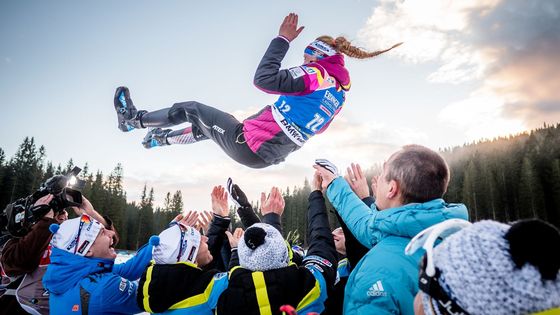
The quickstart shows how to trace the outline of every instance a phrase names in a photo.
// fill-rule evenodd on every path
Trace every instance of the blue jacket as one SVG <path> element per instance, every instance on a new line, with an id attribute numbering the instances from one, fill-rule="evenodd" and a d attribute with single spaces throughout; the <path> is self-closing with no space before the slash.
<path id="1" fill-rule="evenodd" d="M 134 314 L 142 312 L 136 303 L 137 281 L 152 259 L 152 247 L 160 242 L 158 237 L 151 237 L 150 244 L 142 247 L 135 256 L 125 263 L 114 265 L 114 260 L 108 259 L 82 257 L 56 248 L 52 248 L 51 261 L 43 278 L 44 287 L 50 291 L 50 308 L 51 314 Z"/>
<path id="2" fill-rule="evenodd" d="M 418 265 L 423 253 L 419 252 L 412 256 L 405 256 L 404 250 L 410 239 L 425 228 L 451 218 L 468 219 L 468 213 L 466 207 L 461 204 L 448 204 L 442 199 L 437 199 L 423 203 L 412 203 L 399 207 L 379 211 L 374 203 L 369 208 L 357 197 L 344 179 L 340 177 L 331 182 L 326 195 L 358 241 L 371 250 L 361 259 L 351 273 L 345 290 L 344 303 L 344 314 L 414 314 L 413 307 L 413 301 L 418 289 Z"/>

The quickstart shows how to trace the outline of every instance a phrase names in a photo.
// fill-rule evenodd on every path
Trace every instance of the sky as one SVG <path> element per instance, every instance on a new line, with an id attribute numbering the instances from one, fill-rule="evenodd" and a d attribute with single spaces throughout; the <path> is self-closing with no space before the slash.
<path id="1" fill-rule="evenodd" d="M 355 161 L 366 167 L 380 163 L 403 145 L 417 143 L 437 150 L 478 140 L 521 132 L 560 120 L 560 0 L 489 0 L 457 1 L 432 0 L 258 1 L 71 1 L 14 1 L 0 0 L 0 146 L 11 158 L 26 135 L 34 137 L 37 143 L 46 147 L 47 160 L 64 164 L 71 158 L 78 167 L 88 163 L 90 168 L 108 174 L 120 162 L 124 168 L 124 185 L 129 200 L 138 200 L 143 186 L 154 187 L 157 204 L 162 204 L 165 193 L 182 190 L 186 210 L 210 210 L 210 193 L 213 185 L 223 185 L 230 176 L 256 201 L 260 191 L 267 191 L 273 186 L 285 187 L 299 185 L 313 174 L 312 164 L 315 158 L 328 158 L 342 168 Z M 121 85 L 129 86 L 134 104 L 140 109 L 152 110 L 168 107 L 177 102 L 195 100 L 231 113 L 241 121 L 277 99 L 253 87 L 254 72 L 271 39 L 275 38 L 284 16 L 295 11 L 305 29 L 293 42 L 282 66 L 286 68 L 302 64 L 304 46 L 320 35 L 345 36 L 356 46 L 369 50 L 383 49 L 401 41 L 405 44 L 390 52 L 369 60 L 345 59 L 353 82 L 344 107 L 326 132 L 313 138 L 300 150 L 290 155 L 284 163 L 255 171 L 232 161 L 211 141 L 145 150 L 141 144 L 146 129 L 123 133 L 118 130 L 112 102 L 115 88 Z"/>

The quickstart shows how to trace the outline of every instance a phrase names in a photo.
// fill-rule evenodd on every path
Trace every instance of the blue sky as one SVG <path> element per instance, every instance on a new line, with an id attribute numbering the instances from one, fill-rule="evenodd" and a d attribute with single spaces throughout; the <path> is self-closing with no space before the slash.
<path id="1" fill-rule="evenodd" d="M 315 157 L 327 157 L 343 167 L 354 160 L 368 166 L 381 161 L 404 144 L 419 143 L 435 149 L 458 145 L 481 138 L 502 135 L 560 121 L 560 82 L 557 58 L 560 52 L 559 5 L 556 1 L 487 0 L 469 1 L 235 1 L 0 1 L 0 110 L 2 114 L 0 146 L 11 157 L 25 136 L 32 136 L 47 148 L 47 160 L 64 163 L 71 158 L 79 165 L 88 162 L 92 168 L 108 173 L 119 162 L 125 166 L 125 187 L 131 200 L 137 199 L 144 182 L 156 189 L 156 202 L 161 203 L 166 192 L 182 189 L 187 209 L 208 209 L 210 189 L 232 175 L 255 200 L 258 192 L 276 185 L 283 187 L 301 184 L 313 171 L 310 166 Z M 372 50 L 384 48 L 396 42 L 405 41 L 404 46 L 372 60 L 346 60 L 353 84 L 344 109 L 325 133 L 316 137 L 280 165 L 261 170 L 253 170 L 234 163 L 210 141 L 184 146 L 176 146 L 146 150 L 140 144 L 145 130 L 122 133 L 117 130 L 112 101 L 114 90 L 119 84 L 128 86 L 137 107 L 150 110 L 167 107 L 179 101 L 196 100 L 232 113 L 241 120 L 276 99 L 251 85 L 254 71 L 270 40 L 276 35 L 283 17 L 290 12 L 298 13 L 305 30 L 292 44 L 282 66 L 289 67 L 301 64 L 303 47 L 318 35 L 345 36 L 359 46 Z"/>

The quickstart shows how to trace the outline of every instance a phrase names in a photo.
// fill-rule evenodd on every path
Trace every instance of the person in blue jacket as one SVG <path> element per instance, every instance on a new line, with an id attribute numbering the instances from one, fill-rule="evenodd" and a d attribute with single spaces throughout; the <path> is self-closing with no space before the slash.
<path id="1" fill-rule="evenodd" d="M 298 27 L 298 16 L 292 12 L 284 20 L 280 27 L 278 36 L 272 40 L 256 70 L 254 81 L 256 87 L 267 93 L 280 95 L 277 101 L 241 122 L 228 113 L 195 101 L 179 102 L 171 107 L 149 112 L 145 110 L 137 110 L 132 101 L 128 87 L 117 87 L 114 98 L 114 105 L 118 120 L 118 128 L 124 132 L 142 128 L 155 128 L 148 132 L 142 143 L 147 148 L 177 144 L 189 144 L 209 139 L 217 143 L 225 153 L 237 162 L 252 168 L 262 168 L 282 162 L 290 153 L 299 149 L 313 136 L 325 131 L 344 105 L 346 92 L 350 90 L 350 77 L 344 62 L 344 56 L 361 59 L 374 57 L 399 45 L 381 51 L 367 52 L 351 45 L 345 37 L 320 36 L 304 48 L 304 65 L 280 70 L 281 63 L 288 51 L 291 42 L 298 36 L 304 27 Z M 179 130 L 165 129 L 187 122 L 192 125 Z"/>
<path id="2" fill-rule="evenodd" d="M 409 241 L 418 233 L 428 227 L 451 218 L 468 219 L 468 211 L 463 204 L 448 204 L 442 198 L 447 189 L 450 175 L 447 164 L 438 153 L 419 145 L 409 145 L 394 153 L 384 164 L 382 172 L 374 181 L 375 203 L 368 207 L 353 191 L 350 184 L 342 177 L 338 177 L 322 166 L 315 166 L 317 172 L 323 179 L 323 187 L 327 189 L 327 196 L 342 219 L 360 243 L 370 249 L 354 268 L 349 277 L 345 292 L 343 309 L 345 314 L 414 314 L 413 307 L 414 298 L 418 291 L 418 266 L 422 253 L 406 256 L 404 250 Z M 352 183 L 356 178 L 348 177 Z"/>
<path id="3" fill-rule="evenodd" d="M 88 215 L 84 214 L 80 217 L 66 221 L 59 225 L 53 224 L 50 228 L 53 233 L 51 261 L 43 278 L 43 285 L 50 293 L 50 314 L 136 314 L 142 311 L 137 305 L 136 298 L 138 284 L 136 280 L 140 278 L 152 258 L 152 248 L 160 242 L 158 236 L 152 236 L 148 244 L 142 247 L 132 259 L 122 264 L 113 264 L 117 255 L 113 247 L 113 240 L 114 232 L 103 227 L 101 223 Z"/>

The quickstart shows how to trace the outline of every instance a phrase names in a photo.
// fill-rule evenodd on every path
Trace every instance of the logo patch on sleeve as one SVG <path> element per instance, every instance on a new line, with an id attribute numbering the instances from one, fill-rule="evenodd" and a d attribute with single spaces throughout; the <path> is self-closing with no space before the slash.
<path id="1" fill-rule="evenodd" d="M 304 262 L 305 264 L 309 263 L 313 263 L 322 265 L 328 267 L 332 267 L 332 263 L 326 259 L 323 258 L 319 256 L 311 255 L 313 256 L 309 256 L 305 257 Z"/>
<path id="2" fill-rule="evenodd" d="M 122 293 L 123 292 L 126 290 L 127 286 L 127 280 L 123 278 L 121 278 L 121 281 L 119 285 L 119 289 Z"/>
<path id="3" fill-rule="evenodd" d="M 289 70 L 289 71 L 291 75 L 294 79 L 296 79 L 305 75 L 305 71 L 300 67 L 295 67 L 290 69 Z"/>

